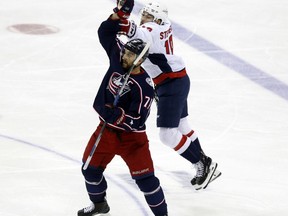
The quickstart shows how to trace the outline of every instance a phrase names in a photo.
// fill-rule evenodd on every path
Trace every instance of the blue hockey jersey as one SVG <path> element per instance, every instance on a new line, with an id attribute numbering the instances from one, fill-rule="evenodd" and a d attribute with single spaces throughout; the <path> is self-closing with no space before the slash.
<path id="1" fill-rule="evenodd" d="M 117 38 L 117 34 L 120 29 L 119 24 L 120 20 L 113 20 L 109 18 L 100 25 L 98 32 L 99 39 L 109 58 L 110 65 L 103 79 L 95 98 L 93 106 L 99 115 L 100 119 L 103 121 L 106 114 L 105 104 L 113 104 L 114 101 L 119 89 L 122 85 L 126 71 L 122 68 L 121 61 L 121 49 L 123 45 Z M 125 121 L 119 125 L 115 125 L 107 121 L 108 126 L 121 130 L 136 132 L 140 132 L 145 131 L 145 122 L 150 112 L 150 108 L 153 101 L 154 93 L 152 82 L 148 74 L 141 67 L 141 73 L 137 74 L 131 74 L 118 102 L 117 107 L 121 107 L 125 112 Z"/>

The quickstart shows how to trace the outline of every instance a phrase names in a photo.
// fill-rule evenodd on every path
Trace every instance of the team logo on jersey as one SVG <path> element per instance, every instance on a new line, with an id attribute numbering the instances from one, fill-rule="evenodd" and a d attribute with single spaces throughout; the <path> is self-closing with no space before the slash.
<path id="1" fill-rule="evenodd" d="M 115 98 L 119 91 L 122 86 L 125 79 L 125 75 L 122 75 L 116 72 L 115 72 L 111 75 L 108 86 L 107 87 L 112 94 L 113 94 Z M 131 82 L 130 80 L 125 86 L 120 96 L 120 97 L 130 91 L 129 82 Z"/>

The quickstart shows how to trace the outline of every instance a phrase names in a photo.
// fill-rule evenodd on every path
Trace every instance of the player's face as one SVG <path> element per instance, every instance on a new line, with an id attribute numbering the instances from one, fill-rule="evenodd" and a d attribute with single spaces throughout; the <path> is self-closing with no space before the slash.
<path id="1" fill-rule="evenodd" d="M 124 49 L 123 55 L 122 58 L 122 67 L 125 69 L 129 69 L 131 67 L 133 63 L 136 58 L 136 54 L 132 52 L 127 49 Z"/>
<path id="2" fill-rule="evenodd" d="M 143 11 L 141 15 L 141 19 L 140 24 L 141 25 L 148 22 L 152 22 L 154 20 L 154 16 L 144 11 Z"/>

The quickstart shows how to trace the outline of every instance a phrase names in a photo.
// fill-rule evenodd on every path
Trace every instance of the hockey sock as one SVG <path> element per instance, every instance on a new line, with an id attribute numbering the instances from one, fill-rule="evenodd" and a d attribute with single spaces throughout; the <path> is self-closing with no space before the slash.
<path id="1" fill-rule="evenodd" d="M 82 172 L 84 176 L 85 180 L 86 188 L 91 201 L 94 203 L 103 202 L 106 195 L 107 183 L 104 176 L 103 177 L 103 172 L 104 170 L 100 168 L 94 168 L 87 166 L 89 167 L 85 170 L 82 169 Z"/>
<path id="2" fill-rule="evenodd" d="M 188 148 L 182 153 L 180 155 L 189 161 L 194 164 L 198 162 L 200 160 L 201 152 L 198 146 L 199 141 L 198 140 L 197 138 L 195 141 L 191 141 L 191 142 Z"/>
<path id="3" fill-rule="evenodd" d="M 204 154 L 204 151 L 203 151 L 198 138 L 192 142 L 195 143 L 196 147 Z"/>
<path id="4" fill-rule="evenodd" d="M 153 175 L 153 176 L 148 177 L 143 179 L 137 179 L 136 182 L 139 188 L 144 194 L 147 203 L 154 214 L 154 215 L 159 216 L 163 216 L 167 215 L 167 206 L 162 188 L 161 187 L 158 178 Z"/>
<path id="5" fill-rule="evenodd" d="M 202 149 L 198 138 L 197 135 L 196 136 L 194 130 L 191 130 L 188 134 L 184 135 L 190 138 L 195 144 L 202 153 L 204 154 L 204 151 Z"/>

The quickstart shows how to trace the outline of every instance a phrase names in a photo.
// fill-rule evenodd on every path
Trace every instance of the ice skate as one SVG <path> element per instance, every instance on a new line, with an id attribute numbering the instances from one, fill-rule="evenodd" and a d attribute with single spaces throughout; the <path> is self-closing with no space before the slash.
<path id="1" fill-rule="evenodd" d="M 195 187 L 196 190 L 205 189 L 208 185 L 213 177 L 214 174 L 217 167 L 217 163 L 213 163 L 211 158 L 207 156 L 203 155 L 202 154 L 200 161 L 195 164 L 196 169 L 196 173 L 195 177 L 191 180 L 191 184 Z M 219 175 L 216 177 L 217 178 Z"/>
<path id="2" fill-rule="evenodd" d="M 217 169 L 216 169 L 212 177 L 209 182 L 209 184 L 215 180 L 222 175 L 222 172 Z M 196 175 L 191 181 L 191 183 L 193 186 L 196 185 Z"/>
<path id="3" fill-rule="evenodd" d="M 106 200 L 102 201 L 104 202 L 98 203 L 91 203 L 90 206 L 84 208 L 78 211 L 78 216 L 92 216 L 100 214 L 108 213 L 110 210 L 110 208 Z"/>

